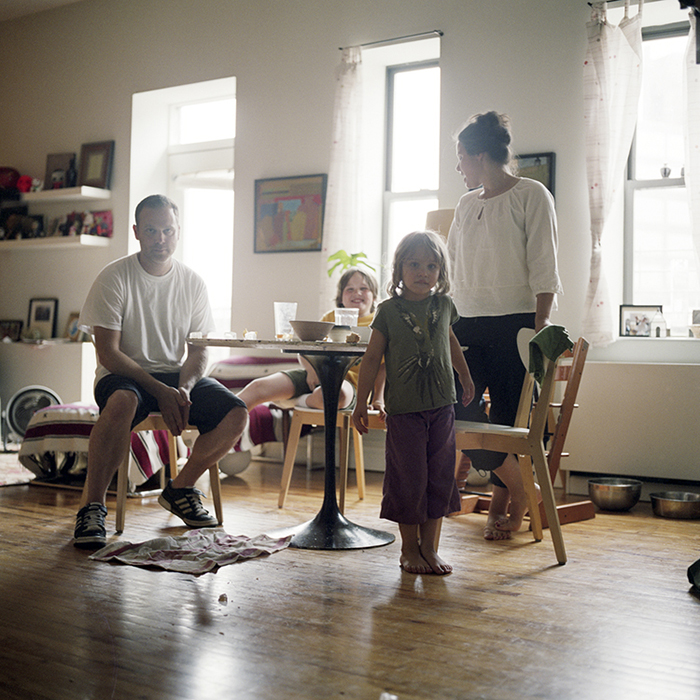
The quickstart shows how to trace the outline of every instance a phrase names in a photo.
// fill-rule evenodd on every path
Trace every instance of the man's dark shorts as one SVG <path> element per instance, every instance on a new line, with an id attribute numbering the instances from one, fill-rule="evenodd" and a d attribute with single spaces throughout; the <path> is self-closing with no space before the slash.
<path id="1" fill-rule="evenodd" d="M 221 421 L 233 408 L 240 407 L 246 408 L 245 403 L 219 382 L 211 377 L 204 377 L 197 382 L 190 393 L 191 403 L 189 417 L 189 424 L 194 425 L 201 434 L 209 432 L 218 426 Z M 135 417 L 132 423 L 132 428 L 146 418 L 150 413 L 160 411 L 157 400 L 132 379 L 111 374 L 99 380 L 95 388 L 95 398 L 101 412 L 105 406 L 109 397 L 116 391 L 122 389 L 133 391 L 137 395 L 139 402 Z M 155 373 L 150 376 L 169 386 L 178 387 L 179 373 L 175 373 Z"/>

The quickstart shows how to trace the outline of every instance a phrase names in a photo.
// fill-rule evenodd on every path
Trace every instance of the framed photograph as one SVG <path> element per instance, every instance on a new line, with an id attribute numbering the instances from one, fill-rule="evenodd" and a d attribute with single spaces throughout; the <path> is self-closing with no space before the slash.
<path id="1" fill-rule="evenodd" d="M 545 185 L 550 192 L 554 195 L 555 176 L 555 153 L 551 152 L 543 153 L 528 154 L 516 156 L 517 172 L 517 176 L 530 178 L 540 182 Z"/>
<path id="2" fill-rule="evenodd" d="M 79 185 L 90 186 L 98 188 L 106 189 L 110 188 L 115 141 L 105 141 L 99 142 L 83 144 L 81 148 Z"/>
<path id="3" fill-rule="evenodd" d="M 262 253 L 304 251 L 320 251 L 322 247 L 322 236 L 327 180 L 327 174 L 255 180 L 255 220 L 254 253 Z"/>
<path id="4" fill-rule="evenodd" d="M 56 327 L 58 300 L 54 298 L 35 298 L 30 300 L 29 311 L 29 315 L 27 328 L 30 333 L 37 331 L 43 340 L 52 338 L 56 336 Z"/>
<path id="5" fill-rule="evenodd" d="M 60 154 L 48 154 L 47 159 L 46 170 L 44 182 L 44 190 L 60 189 L 66 187 L 66 174 L 69 169 L 72 160 L 75 159 L 76 153 L 64 153 Z"/>
<path id="6" fill-rule="evenodd" d="M 72 312 L 69 316 L 65 329 L 64 336 L 74 342 L 78 342 L 83 334 L 78 327 L 79 312 Z"/>
<path id="7" fill-rule="evenodd" d="M 23 321 L 19 320 L 0 320 L 0 341 L 8 338 L 13 341 L 19 341 L 21 338 L 21 333 L 23 325 Z"/>
<path id="8" fill-rule="evenodd" d="M 651 337 L 652 320 L 657 313 L 662 313 L 662 306 L 624 305 L 620 305 L 620 336 L 629 337 Z"/>

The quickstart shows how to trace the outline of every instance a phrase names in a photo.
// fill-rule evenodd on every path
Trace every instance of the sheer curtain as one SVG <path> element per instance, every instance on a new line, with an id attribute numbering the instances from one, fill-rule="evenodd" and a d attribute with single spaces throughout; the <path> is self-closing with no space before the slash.
<path id="1" fill-rule="evenodd" d="M 595 2 L 592 7 L 591 19 L 587 25 L 588 46 L 584 67 L 584 113 L 586 140 L 586 156 L 592 243 L 589 285 L 584 308 L 583 333 L 595 347 L 607 345 L 616 337 L 616 322 L 604 269 L 602 241 L 604 229 L 615 197 L 624 185 L 624 170 L 634 132 L 640 91 L 642 51 L 641 20 L 643 0 L 639 0 L 639 11 L 633 18 L 629 18 L 629 0 L 626 1 L 624 18 L 617 27 L 607 24 L 605 2 Z"/>
<path id="2" fill-rule="evenodd" d="M 332 308 L 337 282 L 337 275 L 332 280 L 327 273 L 328 268 L 327 257 L 342 249 L 351 254 L 360 251 L 361 213 L 359 190 L 358 160 L 361 113 L 361 47 L 344 48 L 340 64 L 336 72 L 336 90 L 334 108 L 332 142 L 327 188 L 319 289 L 319 317 Z"/>
<path id="3" fill-rule="evenodd" d="M 690 27 L 685 64 L 686 92 L 686 149 L 685 178 L 686 190 L 689 201 L 690 217 L 696 254 L 700 260 L 700 66 L 696 62 L 696 48 L 697 16 L 691 9 L 690 16 Z"/>

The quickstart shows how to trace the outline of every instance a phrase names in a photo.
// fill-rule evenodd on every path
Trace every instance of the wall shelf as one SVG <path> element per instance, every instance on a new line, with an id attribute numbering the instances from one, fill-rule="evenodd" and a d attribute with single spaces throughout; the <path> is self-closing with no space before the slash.
<path id="1" fill-rule="evenodd" d="M 14 250 L 47 249 L 65 249 L 87 247 L 105 247 L 109 245 L 110 238 L 93 235 L 81 235 L 79 236 L 60 236 L 40 238 L 0 241 L 0 251 Z"/>
<path id="2" fill-rule="evenodd" d="M 21 195 L 21 201 L 28 203 L 53 203 L 93 200 L 105 200 L 111 198 L 111 191 L 109 190 L 86 186 L 79 186 L 81 187 L 65 188 L 25 193 Z"/>

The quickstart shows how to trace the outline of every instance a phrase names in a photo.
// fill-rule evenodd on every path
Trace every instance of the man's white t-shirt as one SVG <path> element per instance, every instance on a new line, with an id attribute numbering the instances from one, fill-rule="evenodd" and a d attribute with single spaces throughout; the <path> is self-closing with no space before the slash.
<path id="1" fill-rule="evenodd" d="M 120 349 L 148 373 L 179 371 L 186 353 L 186 340 L 191 332 L 200 332 L 204 335 L 215 330 L 215 322 L 211 311 L 205 282 L 194 271 L 173 258 L 171 271 L 162 276 L 154 276 L 146 272 L 138 261 L 138 254 L 133 254 L 110 263 L 99 273 L 90 290 L 80 314 L 79 327 L 93 337 L 96 326 L 121 332 Z M 110 373 L 98 362 L 96 381 Z"/>

